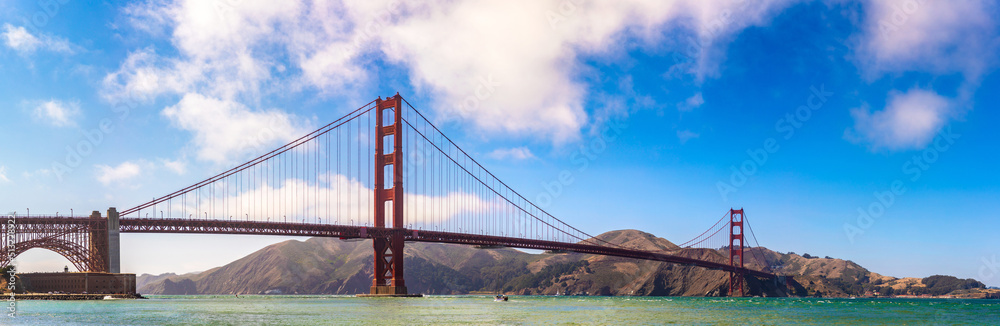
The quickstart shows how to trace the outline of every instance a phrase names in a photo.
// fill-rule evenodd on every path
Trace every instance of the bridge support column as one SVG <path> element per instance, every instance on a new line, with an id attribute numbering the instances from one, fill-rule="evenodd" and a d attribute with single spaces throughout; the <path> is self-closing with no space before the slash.
<path id="1" fill-rule="evenodd" d="M 117 212 L 115 207 L 110 207 L 107 212 L 107 243 L 108 247 L 107 252 L 108 272 L 113 273 L 120 273 L 120 232 L 119 213 Z"/>
<path id="2" fill-rule="evenodd" d="M 87 255 L 87 270 L 79 270 L 82 272 L 108 272 L 110 267 L 109 260 L 109 238 L 107 220 L 102 217 L 99 211 L 93 211 L 87 224 L 87 238 L 88 242 Z"/>
<path id="3" fill-rule="evenodd" d="M 402 113 L 402 100 L 398 94 L 385 100 L 376 99 L 376 146 L 374 174 L 374 216 L 376 229 L 389 231 L 387 232 L 373 232 L 374 266 L 373 282 L 370 291 L 370 295 L 405 296 L 407 292 L 403 274 L 404 227 L 403 216 L 403 194 Z M 387 227 L 386 205 L 391 205 L 392 225 Z M 393 110 L 392 122 L 388 125 L 383 114 L 385 110 Z M 386 170 L 390 170 L 392 188 L 386 189 Z M 385 146 L 391 136 L 392 153 L 385 154 Z"/>
<path id="4" fill-rule="evenodd" d="M 745 281 L 743 253 L 744 253 L 743 214 L 743 208 L 739 210 L 731 209 L 730 214 L 731 219 L 730 224 L 730 266 L 734 267 L 734 270 L 730 271 L 729 296 L 736 296 L 736 291 L 739 291 L 739 296 L 745 296 L 745 291 L 744 287 Z"/>

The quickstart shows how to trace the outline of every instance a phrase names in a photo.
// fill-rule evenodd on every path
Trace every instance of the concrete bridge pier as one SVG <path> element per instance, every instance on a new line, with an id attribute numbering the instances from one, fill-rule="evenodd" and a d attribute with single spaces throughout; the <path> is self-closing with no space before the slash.
<path id="1" fill-rule="evenodd" d="M 107 251 L 108 273 L 120 273 L 120 231 L 119 214 L 115 207 L 110 207 L 107 212 L 107 241 L 108 249 Z"/>

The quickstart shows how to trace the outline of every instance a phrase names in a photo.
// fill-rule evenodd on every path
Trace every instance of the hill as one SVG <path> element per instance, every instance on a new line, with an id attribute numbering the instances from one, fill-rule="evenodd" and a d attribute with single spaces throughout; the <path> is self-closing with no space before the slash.
<path id="1" fill-rule="evenodd" d="M 231 263 L 204 272 L 181 275 L 166 274 L 156 276 L 144 274 L 137 278 L 138 292 L 150 294 L 346 294 L 367 293 L 371 284 L 373 254 L 370 241 L 345 241 L 329 238 L 313 238 L 306 241 L 290 240 L 269 246 Z M 491 282 L 482 275 L 484 269 L 527 264 L 533 255 L 510 249 L 488 250 L 479 250 L 466 246 L 426 243 L 409 243 L 404 252 L 406 279 L 409 290 L 416 293 L 440 294 L 465 293 L 487 287 Z"/>
<path id="2" fill-rule="evenodd" d="M 407 285 L 411 293 L 438 294 L 463 294 L 477 291 L 548 295 L 563 294 L 595 295 L 716 296 L 728 295 L 728 273 L 691 266 L 625 258 L 574 253 L 556 254 L 531 254 L 507 248 L 495 249 L 477 249 L 471 246 L 431 243 L 408 243 L 404 252 Z M 137 278 L 138 292 L 145 294 L 348 294 L 367 293 L 371 284 L 373 254 L 370 241 L 346 241 L 330 238 L 313 238 L 306 241 L 291 240 L 269 246 L 231 263 L 201 273 L 152 275 L 144 274 Z M 748 277 L 748 294 L 766 296 L 821 296 L 844 297 L 887 292 L 891 288 L 897 294 L 942 294 L 959 290 L 974 291 L 984 286 L 973 280 L 936 277 L 916 281 L 879 275 L 847 260 L 777 252 L 760 247 L 747 250 L 744 256 L 748 267 L 760 270 L 767 268 L 786 276 L 777 281 Z M 726 263 L 729 257 L 724 250 L 702 249 L 681 249 L 669 241 L 638 230 L 621 230 L 600 234 L 596 238 L 628 248 L 671 253 L 687 257 Z"/>

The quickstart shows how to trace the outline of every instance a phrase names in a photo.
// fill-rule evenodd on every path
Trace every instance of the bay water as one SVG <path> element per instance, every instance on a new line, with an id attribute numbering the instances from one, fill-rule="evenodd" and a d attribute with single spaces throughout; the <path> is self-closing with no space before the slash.
<path id="1" fill-rule="evenodd" d="M 196 295 L 192 296 L 152 296 L 144 300 L 69 301 L 17 301 L 17 317 L 4 316 L 0 324 L 29 325 L 389 325 L 651 325 L 669 324 L 690 325 L 782 325 L 786 324 L 809 325 L 903 324 L 912 325 L 1000 325 L 1000 300 L 918 299 L 746 298 L 638 297 L 512 296 L 507 302 L 495 302 L 491 296 L 428 296 L 421 298 L 358 298 L 351 296 L 289 296 L 285 295 L 233 296 Z"/>

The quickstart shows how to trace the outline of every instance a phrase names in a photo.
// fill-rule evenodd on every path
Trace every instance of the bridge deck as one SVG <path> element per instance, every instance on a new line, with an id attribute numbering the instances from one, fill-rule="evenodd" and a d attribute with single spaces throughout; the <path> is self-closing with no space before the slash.
<path id="1" fill-rule="evenodd" d="M 494 246 L 544 250 L 563 250 L 581 253 L 660 261 L 700 267 L 717 270 L 742 272 L 759 277 L 772 278 L 776 275 L 751 269 L 734 267 L 727 264 L 696 259 L 670 254 L 586 244 L 482 235 L 406 229 L 378 228 L 373 227 L 281 222 L 197 220 L 185 219 L 166 219 L 122 218 L 120 222 L 122 232 L 139 233 L 188 233 L 221 234 L 275 235 L 350 238 L 373 238 L 397 232 L 403 232 L 405 241 L 448 243 L 469 245 Z"/>

